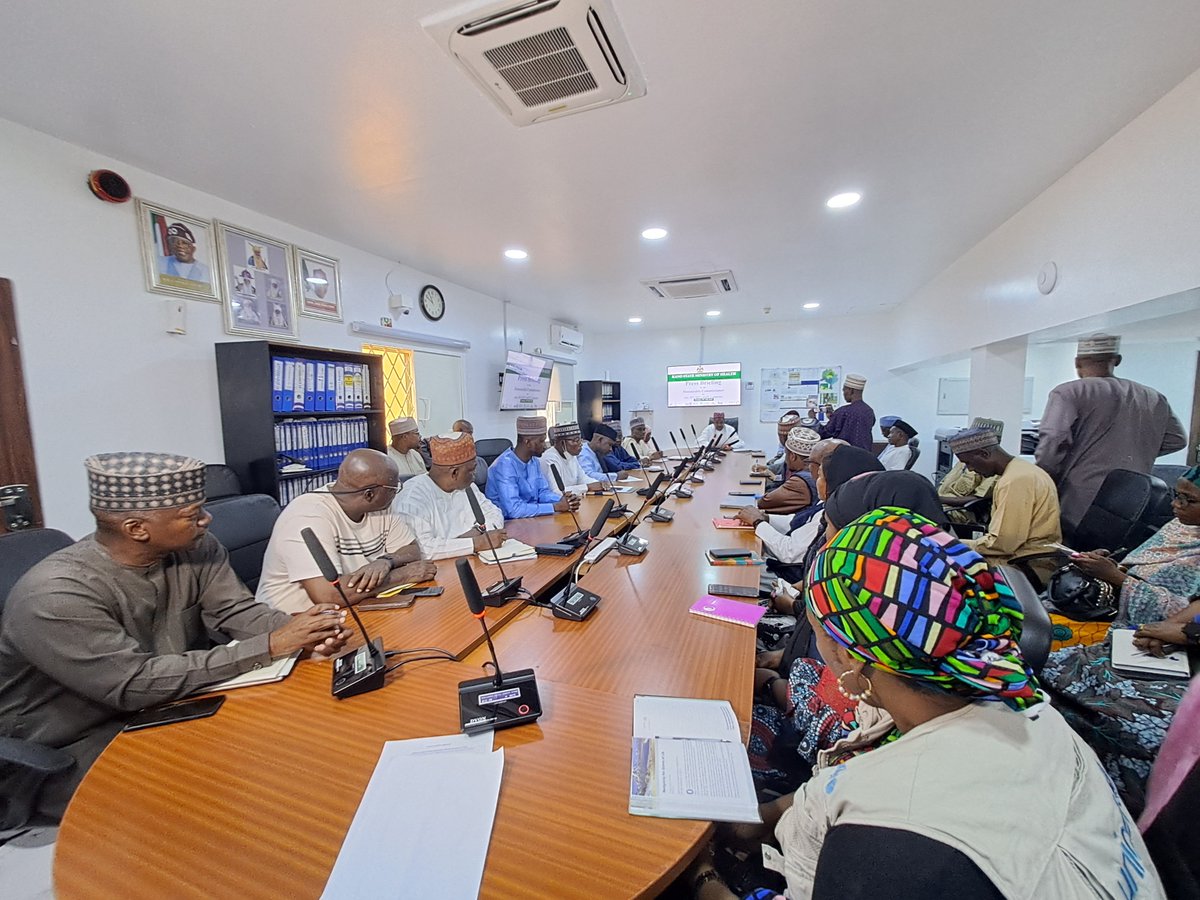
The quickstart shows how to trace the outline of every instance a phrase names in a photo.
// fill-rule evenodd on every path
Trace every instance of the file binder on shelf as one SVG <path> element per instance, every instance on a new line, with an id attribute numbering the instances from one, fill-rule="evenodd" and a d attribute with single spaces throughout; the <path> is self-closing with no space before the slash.
<path id="1" fill-rule="evenodd" d="M 265 493 L 285 504 L 298 495 L 332 481 L 340 463 L 354 449 L 368 447 L 385 453 L 387 446 L 385 413 L 373 405 L 384 406 L 381 358 L 368 354 L 263 341 L 236 341 L 215 345 L 226 464 L 232 468 L 248 493 Z"/>

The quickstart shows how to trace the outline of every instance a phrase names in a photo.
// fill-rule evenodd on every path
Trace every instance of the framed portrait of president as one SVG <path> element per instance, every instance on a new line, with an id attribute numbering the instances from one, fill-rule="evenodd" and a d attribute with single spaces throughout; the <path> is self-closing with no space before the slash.
<path id="1" fill-rule="evenodd" d="M 212 223 L 138 198 L 135 203 L 147 290 L 156 293 L 208 301 L 220 302 L 215 248 Z"/>

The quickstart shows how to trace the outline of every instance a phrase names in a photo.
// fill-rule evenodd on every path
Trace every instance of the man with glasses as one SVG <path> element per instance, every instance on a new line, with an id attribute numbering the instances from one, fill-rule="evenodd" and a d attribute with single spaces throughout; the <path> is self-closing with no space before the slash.
<path id="1" fill-rule="evenodd" d="M 437 568 L 432 561 L 421 560 L 420 548 L 409 525 L 391 509 L 399 487 L 398 465 L 385 454 L 369 449 L 358 449 L 346 456 L 333 483 L 296 498 L 284 509 L 274 527 L 264 560 L 257 600 L 285 612 L 298 613 L 320 603 L 342 604 L 335 587 L 323 578 L 302 537 L 302 529 L 311 527 L 342 577 L 341 584 L 351 602 L 366 599 L 392 586 L 433 579 Z"/>

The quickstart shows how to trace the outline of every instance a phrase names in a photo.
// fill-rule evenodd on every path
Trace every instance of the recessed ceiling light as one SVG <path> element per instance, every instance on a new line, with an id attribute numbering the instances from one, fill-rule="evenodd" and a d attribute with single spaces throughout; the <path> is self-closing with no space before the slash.
<path id="1" fill-rule="evenodd" d="M 526 250 L 515 248 L 511 248 L 504 251 L 504 255 L 508 258 L 514 260 L 523 260 L 527 258 L 528 254 Z"/>
<path id="2" fill-rule="evenodd" d="M 858 203 L 862 197 L 861 193 L 852 191 L 838 194 L 833 196 L 826 201 L 827 208 L 838 209 L 849 207 Z"/>
<path id="3" fill-rule="evenodd" d="M 651 227 L 642 231 L 641 235 L 644 239 L 651 240 L 660 240 L 668 236 L 668 232 L 665 228 L 659 227 Z"/>
<path id="4" fill-rule="evenodd" d="M 721 315 L 721 310 L 710 310 L 706 312 L 706 316 L 711 317 L 717 317 Z"/>
<path id="5" fill-rule="evenodd" d="M 632 324 L 637 324 L 643 321 L 642 317 L 637 316 L 633 316 L 628 318 L 628 322 Z"/>
<path id="6" fill-rule="evenodd" d="M 803 309 L 807 310 L 811 310 L 819 308 L 821 304 L 818 302 L 810 302 L 803 304 Z"/>

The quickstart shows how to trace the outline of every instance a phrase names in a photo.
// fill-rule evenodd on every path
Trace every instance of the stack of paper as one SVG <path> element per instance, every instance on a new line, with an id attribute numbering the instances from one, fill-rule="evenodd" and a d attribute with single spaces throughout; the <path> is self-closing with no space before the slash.
<path id="1" fill-rule="evenodd" d="M 382 896 L 429 897 L 478 897 L 503 773 L 503 749 L 492 751 L 493 733 L 489 731 L 474 735 L 456 735 L 386 743 L 348 831 L 322 896 L 326 900 Z"/>
<path id="2" fill-rule="evenodd" d="M 633 815 L 732 822 L 760 822 L 757 799 L 745 746 L 741 742 L 739 724 L 728 701 L 643 696 L 635 696 L 629 812 Z"/>
<path id="3" fill-rule="evenodd" d="M 1186 650 L 1178 649 L 1164 657 L 1156 657 L 1135 647 L 1133 643 L 1134 630 L 1126 628 L 1114 628 L 1111 632 L 1111 662 L 1114 669 L 1135 674 L 1170 678 L 1186 679 L 1190 677 L 1190 669 Z"/>
<path id="4" fill-rule="evenodd" d="M 481 551 L 478 555 L 481 561 L 490 565 L 496 564 L 498 558 L 501 563 L 513 562 L 538 558 L 535 548 L 513 538 L 509 538 L 494 551 L 490 550 Z"/>

